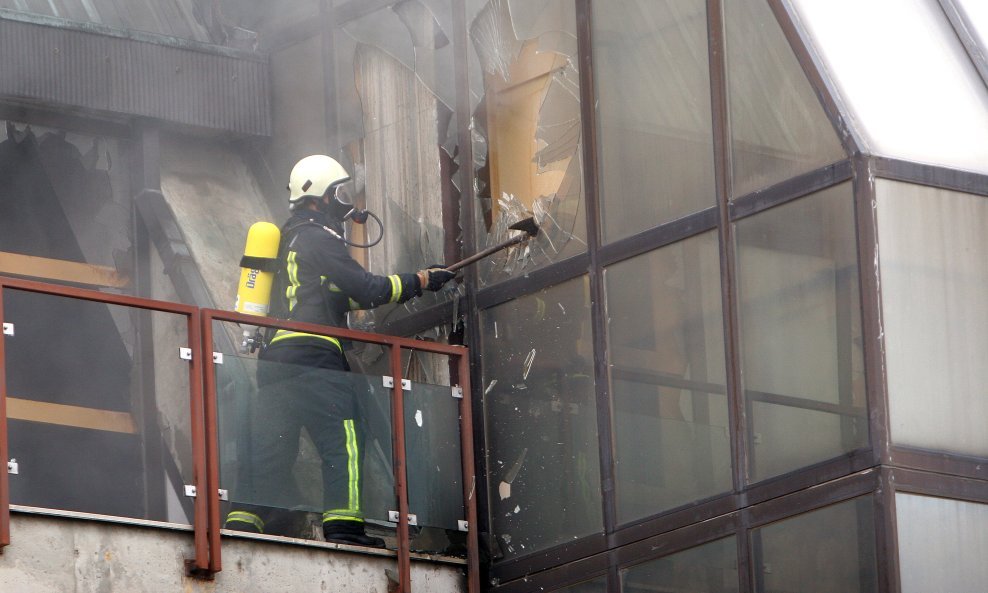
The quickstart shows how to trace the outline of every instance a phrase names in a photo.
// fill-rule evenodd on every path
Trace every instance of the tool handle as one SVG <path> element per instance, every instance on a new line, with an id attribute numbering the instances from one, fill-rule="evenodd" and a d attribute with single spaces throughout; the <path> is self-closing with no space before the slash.
<path id="1" fill-rule="evenodd" d="M 449 271 L 454 272 L 460 269 L 492 254 L 529 239 L 531 235 L 521 234 L 486 249 L 451 265 L 444 268 Z"/>

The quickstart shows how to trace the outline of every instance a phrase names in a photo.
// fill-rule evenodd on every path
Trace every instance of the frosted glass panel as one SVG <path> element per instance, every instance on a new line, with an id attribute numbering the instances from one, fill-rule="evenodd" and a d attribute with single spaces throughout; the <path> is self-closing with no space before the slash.
<path id="1" fill-rule="evenodd" d="M 959 7 L 967 17 L 973 29 L 973 31 L 980 44 L 982 53 L 986 50 L 985 43 L 988 39 L 988 4 L 982 0 L 953 0 L 955 5 Z"/>
<path id="2" fill-rule="evenodd" d="M 896 503 L 900 574 L 903 593 L 926 593 L 934 591 L 957 593 L 979 593 L 984 591 L 988 580 L 988 564 L 984 561 L 988 554 L 988 505 L 901 493 L 896 493 Z"/>
<path id="3" fill-rule="evenodd" d="M 886 180 L 877 180 L 878 225 L 891 431 L 895 444 L 981 456 L 988 455 L 988 365 L 988 300 L 988 198 Z"/>
<path id="4" fill-rule="evenodd" d="M 840 160 L 845 153 L 832 126 L 803 72 L 767 2 L 763 0 L 729 0 L 724 3 L 726 28 L 727 58 L 733 178 L 732 196 L 740 196 Z"/>
<path id="5" fill-rule="evenodd" d="M 704 0 L 613 0 L 593 3 L 593 53 L 599 127 L 600 184 L 602 231 L 605 241 L 616 240 L 715 205 L 715 194 L 705 4 Z"/>
<path id="6" fill-rule="evenodd" d="M 936 0 L 829 0 L 790 0 L 812 39 L 850 112 L 850 122 L 862 136 L 866 152 L 908 160 L 988 173 L 988 91 L 973 66 Z"/>

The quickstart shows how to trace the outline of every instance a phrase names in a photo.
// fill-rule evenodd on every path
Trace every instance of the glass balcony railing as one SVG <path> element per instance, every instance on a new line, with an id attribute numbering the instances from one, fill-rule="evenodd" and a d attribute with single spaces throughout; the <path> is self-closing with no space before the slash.
<path id="1" fill-rule="evenodd" d="M 11 543 L 9 510 L 60 514 L 192 531 L 196 546 L 191 572 L 205 575 L 221 571 L 221 534 L 325 546 L 322 526 L 327 518 L 362 519 L 368 536 L 384 539 L 384 549 L 365 551 L 395 558 L 400 591 L 410 591 L 411 559 L 425 557 L 467 565 L 469 592 L 479 591 L 475 500 L 471 495 L 474 482 L 469 387 L 448 377 L 468 377 L 467 349 L 461 347 L 277 320 L 0 276 L 0 457 L 8 461 L 8 473 L 0 472 L 0 547 Z M 240 351 L 241 327 L 260 325 L 319 334 L 364 347 L 348 372 L 262 360 Z M 412 356 L 429 361 L 430 372 L 402 376 Z M 346 421 L 341 431 L 325 430 L 326 406 Z M 227 520 L 232 516 L 259 518 L 248 523 Z"/>

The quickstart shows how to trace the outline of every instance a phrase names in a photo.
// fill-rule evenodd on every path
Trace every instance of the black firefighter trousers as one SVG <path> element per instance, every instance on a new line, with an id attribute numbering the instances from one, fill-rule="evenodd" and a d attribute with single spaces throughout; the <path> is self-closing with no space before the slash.
<path id="1" fill-rule="evenodd" d="M 364 440 L 358 409 L 357 392 L 341 351 L 314 345 L 291 345 L 292 339 L 269 347 L 261 355 L 257 371 L 258 395 L 251 414 L 250 458 L 240 481 L 243 489 L 237 500 L 248 505 L 236 505 L 227 518 L 227 528 L 255 530 L 268 533 L 277 533 L 286 510 L 299 506 L 303 499 L 293 472 L 299 449 L 300 430 L 304 427 L 320 455 L 323 492 L 323 525 L 325 531 L 363 532 L 363 515 L 361 507 L 361 470 Z M 278 533 L 298 537 L 296 533 Z"/>

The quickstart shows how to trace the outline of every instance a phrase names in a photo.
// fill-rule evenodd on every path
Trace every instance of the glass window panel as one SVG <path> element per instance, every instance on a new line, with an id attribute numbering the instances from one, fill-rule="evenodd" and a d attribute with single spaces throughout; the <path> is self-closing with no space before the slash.
<path id="1" fill-rule="evenodd" d="M 471 88 L 478 101 L 472 114 L 473 180 L 478 200 L 477 216 L 478 248 L 495 245 L 514 233 L 507 227 L 533 213 L 543 232 L 522 247 L 497 254 L 481 262 L 480 283 L 485 284 L 524 274 L 531 270 L 587 251 L 582 156 L 582 127 L 574 0 L 550 0 L 534 3 L 511 0 L 491 0 L 481 7 L 470 7 L 471 63 L 481 68 L 471 73 Z"/>
<path id="2" fill-rule="evenodd" d="M 621 571 L 621 593 L 648 593 L 659 591 L 666 593 L 731 593 L 739 591 L 738 557 L 736 537 L 730 537 L 719 540 L 628 568 Z"/>
<path id="3" fill-rule="evenodd" d="M 752 550 L 756 593 L 791 591 L 803 593 L 861 593 L 878 591 L 873 501 L 870 496 L 852 500 L 774 523 L 752 531 Z"/>
<path id="4" fill-rule="evenodd" d="M 949 591 L 953 593 L 974 593 L 983 591 L 988 580 L 988 563 L 983 562 L 988 555 L 988 505 L 969 502 L 909 494 L 899 492 L 895 496 L 900 577 L 903 593 L 925 593 L 931 591 Z"/>
<path id="5" fill-rule="evenodd" d="M 179 348 L 188 346 L 187 317 L 63 297 L 6 289 L 4 293 L 3 322 L 14 323 L 15 335 L 4 338 L 10 456 L 18 461 L 19 473 L 10 477 L 10 497 L 13 504 L 186 524 L 192 524 L 192 500 L 184 495 L 184 484 L 194 484 L 188 362 L 179 358 Z M 149 332 L 139 341 L 138 329 Z"/>
<path id="6" fill-rule="evenodd" d="M 987 49 L 986 44 L 988 41 L 988 4 L 979 0 L 953 0 L 953 3 L 960 8 L 967 17 L 973 27 L 975 35 L 981 47 L 982 53 Z"/>
<path id="7" fill-rule="evenodd" d="M 984 420 L 988 415 L 988 400 L 984 396 L 984 385 L 988 383 L 988 332 L 988 306 L 985 299 L 988 290 L 988 198 L 887 180 L 876 180 L 877 212 L 891 435 L 896 444 L 981 456 L 988 455 L 988 435 Z"/>
<path id="8" fill-rule="evenodd" d="M 483 394 L 487 426 L 491 517 L 498 553 L 506 559 L 531 553 L 602 530 L 599 462 L 588 280 L 584 277 L 506 303 L 483 312 L 483 383 L 473 391 Z"/>
<path id="9" fill-rule="evenodd" d="M 849 182 L 743 219 L 736 224 L 742 358 L 746 403 L 748 407 L 751 477 L 755 481 L 817 463 L 868 444 L 864 377 L 861 346 L 861 325 L 852 190 Z"/>
<path id="10" fill-rule="evenodd" d="M 763 0 L 729 0 L 724 3 L 732 162 L 732 193 L 734 197 L 744 195 L 837 161 L 844 156 L 844 151 L 832 126 L 803 72 L 767 2 Z"/>
<path id="11" fill-rule="evenodd" d="M 243 528 L 242 512 L 255 515 L 262 521 L 264 534 L 321 540 L 323 512 L 345 510 L 363 517 L 367 534 L 385 539 L 387 547 L 395 548 L 394 525 L 388 521 L 388 511 L 397 509 L 394 488 L 392 448 L 391 389 L 384 387 L 382 377 L 270 361 L 226 351 L 223 364 L 216 367 L 219 426 L 221 488 L 228 489 L 230 502 L 221 509 L 226 529 Z M 344 426 L 340 431 L 327 430 L 329 419 L 322 409 L 335 409 Z M 331 396 L 316 399 L 304 392 L 314 387 Z M 346 424 L 345 410 L 352 412 L 352 423 Z M 226 324 L 215 324 L 218 330 L 229 329 Z"/>
<path id="12" fill-rule="evenodd" d="M 620 239 L 715 205 L 715 195 L 706 17 L 704 0 L 624 0 L 594 3 L 593 31 L 595 86 L 597 93 L 602 231 L 605 242 Z"/>
<path id="13" fill-rule="evenodd" d="M 411 390 L 404 393 L 406 462 L 409 504 L 409 512 L 416 515 L 419 529 L 412 541 L 412 548 L 418 551 L 466 555 L 465 532 L 460 532 L 458 521 L 467 519 L 463 498 L 459 400 L 452 397 L 450 387 L 412 381 Z"/>
<path id="14" fill-rule="evenodd" d="M 605 270 L 611 386 L 613 402 L 618 521 L 623 523 L 732 489 L 728 409 L 725 385 L 724 351 L 718 234 L 710 232 L 614 265 Z"/>
<path id="15" fill-rule="evenodd" d="M 849 111 L 849 119 L 863 136 L 865 152 L 908 160 L 981 172 L 988 172 L 988 92 L 936 0 L 900 0 L 892 6 L 885 2 L 793 0 L 797 15 L 822 57 L 824 66 L 837 85 L 841 97 Z"/>

